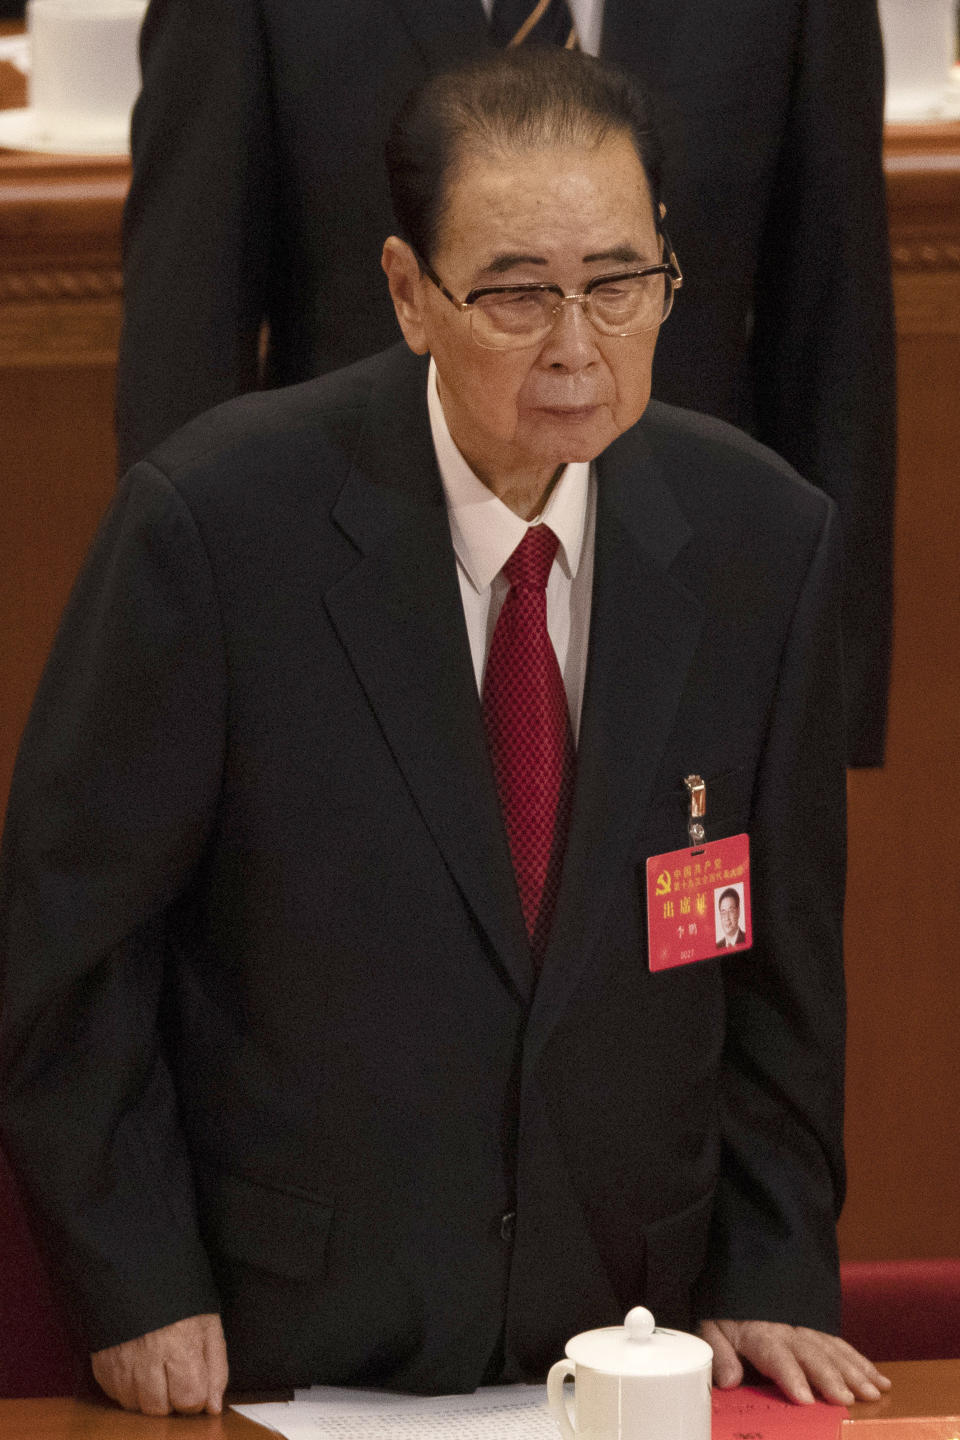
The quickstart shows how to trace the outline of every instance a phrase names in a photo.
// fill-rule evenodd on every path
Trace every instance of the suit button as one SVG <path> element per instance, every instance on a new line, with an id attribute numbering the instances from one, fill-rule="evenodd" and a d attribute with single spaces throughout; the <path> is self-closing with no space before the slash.
<path id="1" fill-rule="evenodd" d="M 508 1211 L 503 1214 L 500 1221 L 500 1235 L 502 1240 L 507 1243 L 512 1243 L 515 1231 L 516 1212 L 512 1211 Z"/>

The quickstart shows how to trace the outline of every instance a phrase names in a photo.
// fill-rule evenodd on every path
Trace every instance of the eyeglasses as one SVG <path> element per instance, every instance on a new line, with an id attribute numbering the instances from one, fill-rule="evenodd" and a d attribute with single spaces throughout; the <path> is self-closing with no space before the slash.
<path id="1" fill-rule="evenodd" d="M 684 280 L 666 232 L 661 229 L 662 253 L 668 258 L 658 265 L 600 275 L 590 280 L 581 292 L 567 293 L 557 284 L 528 283 L 505 286 L 487 286 L 474 289 L 461 302 L 446 287 L 435 272 L 418 254 L 420 269 L 457 309 L 468 313 L 473 341 L 486 349 L 505 350 L 533 347 L 547 338 L 565 304 L 578 303 L 595 329 L 602 335 L 624 337 L 659 328 L 671 311 L 675 291 L 681 287 Z"/>

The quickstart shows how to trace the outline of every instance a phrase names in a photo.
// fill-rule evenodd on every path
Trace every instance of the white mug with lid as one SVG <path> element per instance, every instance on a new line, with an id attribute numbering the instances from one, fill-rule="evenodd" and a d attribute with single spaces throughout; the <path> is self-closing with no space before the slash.
<path id="1" fill-rule="evenodd" d="M 553 1365 L 547 1378 L 547 1398 L 564 1440 L 710 1440 L 712 1349 L 704 1340 L 681 1332 L 656 1327 L 652 1313 L 644 1307 L 636 1307 L 627 1314 L 624 1326 L 592 1330 L 573 1337 L 566 1345 L 566 1358 Z M 563 1386 L 568 1377 L 574 1380 L 574 1420 L 569 1413 Z"/>

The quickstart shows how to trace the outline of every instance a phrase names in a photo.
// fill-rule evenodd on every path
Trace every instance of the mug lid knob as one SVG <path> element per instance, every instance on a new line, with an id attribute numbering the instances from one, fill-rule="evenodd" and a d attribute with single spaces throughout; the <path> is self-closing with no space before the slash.
<path id="1" fill-rule="evenodd" d="M 655 1327 L 654 1315 L 645 1307 L 637 1305 L 627 1313 L 625 1320 L 626 1338 L 632 1342 L 647 1342 L 653 1335 Z"/>

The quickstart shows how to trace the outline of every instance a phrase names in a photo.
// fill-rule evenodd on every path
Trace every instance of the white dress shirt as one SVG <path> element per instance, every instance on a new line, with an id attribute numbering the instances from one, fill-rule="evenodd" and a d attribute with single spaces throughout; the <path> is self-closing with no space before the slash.
<path id="1" fill-rule="evenodd" d="M 525 521 L 506 506 L 473 472 L 451 438 L 437 389 L 436 368 L 431 359 L 428 382 L 428 406 L 435 452 L 444 490 L 469 641 L 478 690 L 482 694 L 483 676 L 494 628 L 509 585 L 501 570 L 531 524 L 548 523 L 560 542 L 547 584 L 547 626 L 564 682 L 574 741 L 578 738 L 586 669 L 593 579 L 596 490 L 594 467 L 588 462 L 569 463 L 554 486 L 543 512 L 532 522 Z"/>
<path id="2" fill-rule="evenodd" d="M 596 56 L 599 51 L 603 13 L 603 0 L 567 0 L 576 27 L 580 49 L 586 53 Z M 488 20 L 492 12 L 493 0 L 481 0 Z"/>

